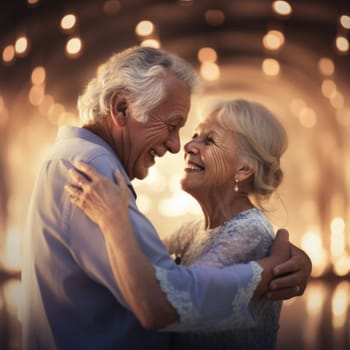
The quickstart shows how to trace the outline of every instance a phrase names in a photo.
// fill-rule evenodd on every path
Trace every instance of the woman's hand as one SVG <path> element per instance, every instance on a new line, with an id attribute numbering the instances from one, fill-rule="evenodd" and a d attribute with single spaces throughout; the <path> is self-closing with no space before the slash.
<path id="1" fill-rule="evenodd" d="M 65 186 L 65 190 L 69 193 L 70 199 L 72 203 L 82 209 L 87 216 L 94 222 L 100 226 L 114 224 L 128 215 L 129 191 L 125 180 L 119 171 L 115 171 L 114 175 L 117 183 L 112 182 L 110 179 L 100 174 L 91 166 L 82 162 L 75 164 L 76 167 L 69 170 L 70 177 L 73 183 Z"/>

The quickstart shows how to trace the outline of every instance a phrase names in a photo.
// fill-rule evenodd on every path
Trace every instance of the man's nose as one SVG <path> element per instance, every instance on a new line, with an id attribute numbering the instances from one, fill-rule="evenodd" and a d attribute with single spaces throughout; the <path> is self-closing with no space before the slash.
<path id="1" fill-rule="evenodd" d="M 180 150 L 181 145 L 179 132 L 177 132 L 171 134 L 166 142 L 166 146 L 169 152 L 170 152 L 174 154 L 179 152 Z"/>

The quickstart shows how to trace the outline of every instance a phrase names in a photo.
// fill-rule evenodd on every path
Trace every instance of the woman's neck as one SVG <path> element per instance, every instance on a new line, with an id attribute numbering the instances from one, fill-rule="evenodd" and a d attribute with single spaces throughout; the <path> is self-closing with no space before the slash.
<path id="1" fill-rule="evenodd" d="M 254 208 L 254 206 L 246 195 L 236 196 L 232 197 L 230 201 L 218 200 L 212 200 L 205 202 L 200 203 L 204 215 L 205 223 L 205 228 L 209 229 L 214 228 L 223 224 L 227 221 L 238 215 L 240 213 L 246 210 Z"/>

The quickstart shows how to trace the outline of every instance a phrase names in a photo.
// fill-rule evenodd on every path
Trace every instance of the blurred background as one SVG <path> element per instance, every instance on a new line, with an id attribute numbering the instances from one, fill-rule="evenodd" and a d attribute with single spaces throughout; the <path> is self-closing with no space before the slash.
<path id="1" fill-rule="evenodd" d="M 174 52 L 190 62 L 202 77 L 205 85 L 204 97 L 248 98 L 261 102 L 273 111 L 286 127 L 290 139 L 289 148 L 282 160 L 285 180 L 271 206 L 271 220 L 275 227 L 286 227 L 290 232 L 292 242 L 306 250 L 313 262 L 313 275 L 304 296 L 284 302 L 277 349 L 350 349 L 350 64 L 350 0 L 297 0 L 291 1 L 255 0 L 58 0 L 13 0 L 2 2 L 0 14 L 0 298 L 0 349 L 21 349 L 20 308 L 20 278 L 21 240 L 29 197 L 41 160 L 55 139 L 58 127 L 64 124 L 80 125 L 76 115 L 76 99 L 96 70 L 112 53 L 134 45 L 156 46 Z M 191 197 L 181 192 L 179 182 L 183 167 L 183 157 L 180 153 L 159 159 L 145 181 L 134 181 L 140 208 L 151 218 L 162 237 L 172 231 L 182 222 L 201 214 L 199 208 Z M 195 96 L 189 121 L 182 133 L 182 140 L 188 140 L 198 120 L 197 106 L 203 101 Z"/>

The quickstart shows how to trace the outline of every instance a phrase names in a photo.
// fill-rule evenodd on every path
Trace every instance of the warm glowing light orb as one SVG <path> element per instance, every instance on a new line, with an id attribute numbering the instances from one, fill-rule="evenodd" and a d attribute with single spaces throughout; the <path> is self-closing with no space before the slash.
<path id="1" fill-rule="evenodd" d="M 346 15 L 342 15 L 339 20 L 341 25 L 346 29 L 350 29 L 350 16 Z"/>
<path id="2" fill-rule="evenodd" d="M 68 40 L 66 46 L 66 52 L 69 57 L 76 57 L 81 53 L 82 49 L 82 42 L 80 38 L 78 37 L 73 37 Z"/>
<path id="3" fill-rule="evenodd" d="M 276 76 L 279 74 L 280 70 L 280 65 L 278 61 L 274 59 L 270 58 L 266 58 L 265 60 L 264 58 L 262 65 L 262 69 L 265 75 L 272 76 Z"/>
<path id="4" fill-rule="evenodd" d="M 160 42 L 158 40 L 154 39 L 146 39 L 141 42 L 140 46 L 145 47 L 161 48 L 160 47 Z"/>
<path id="5" fill-rule="evenodd" d="M 276 30 L 270 30 L 263 38 L 263 44 L 266 49 L 273 50 L 278 50 L 284 44 L 285 40 L 284 34 L 280 31 Z"/>
<path id="6" fill-rule="evenodd" d="M 135 31 L 137 35 L 142 36 L 146 36 L 151 35 L 154 31 L 154 27 L 155 29 L 153 22 L 152 22 L 148 20 L 142 20 L 144 21 L 140 21 L 136 26 Z"/>
<path id="7" fill-rule="evenodd" d="M 292 12 L 292 8 L 288 1 L 282 1 L 278 0 L 280 1 L 274 1 L 272 5 L 272 7 L 275 12 L 276 13 L 280 15 L 287 16 L 291 14 Z"/>
<path id="8" fill-rule="evenodd" d="M 200 69 L 200 73 L 203 78 L 208 81 L 214 81 L 219 79 L 220 75 L 220 70 L 219 66 L 215 63 L 211 62 L 205 62 L 201 65 Z"/>
<path id="9" fill-rule="evenodd" d="M 34 85 L 39 85 L 44 83 L 46 78 L 46 72 L 45 68 L 41 66 L 38 66 L 34 68 L 31 75 L 31 80 Z"/>
<path id="10" fill-rule="evenodd" d="M 14 60 L 15 56 L 15 47 L 12 45 L 7 45 L 4 49 L 2 53 L 2 59 L 5 63 L 9 63 Z"/>
<path id="11" fill-rule="evenodd" d="M 339 52 L 345 53 L 349 51 L 349 42 L 347 38 L 343 36 L 338 36 L 335 43 L 337 48 Z"/>
<path id="12" fill-rule="evenodd" d="M 212 48 L 208 47 L 204 47 L 200 49 L 199 50 L 197 55 L 199 62 L 203 63 L 205 62 L 209 62 L 213 63 L 216 62 L 217 58 L 217 54 L 215 50 Z"/>
<path id="13" fill-rule="evenodd" d="M 15 43 L 15 51 L 18 55 L 22 55 L 25 54 L 28 49 L 29 45 L 29 43 L 27 38 L 28 37 L 22 36 L 18 38 L 17 39 Z"/>
<path id="14" fill-rule="evenodd" d="M 325 57 L 321 57 L 318 63 L 318 65 L 319 71 L 324 75 L 329 76 L 333 74 L 335 70 L 335 66 L 333 60 L 329 58 Z"/>
<path id="15" fill-rule="evenodd" d="M 71 29 L 75 26 L 77 19 L 75 15 L 73 14 L 68 14 L 64 16 L 61 21 L 61 28 L 65 30 L 67 30 Z"/>

